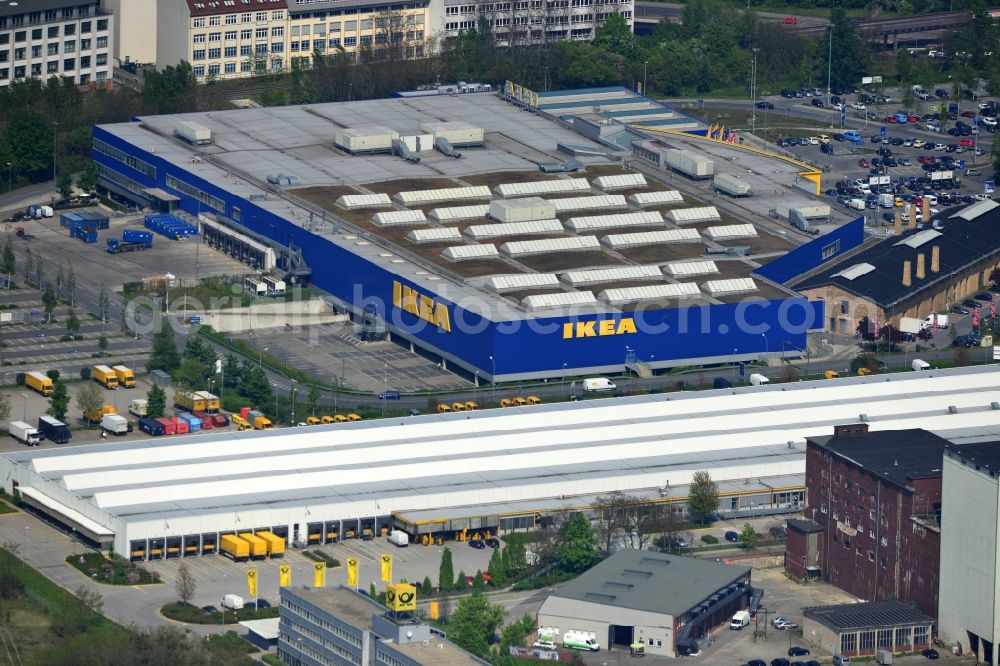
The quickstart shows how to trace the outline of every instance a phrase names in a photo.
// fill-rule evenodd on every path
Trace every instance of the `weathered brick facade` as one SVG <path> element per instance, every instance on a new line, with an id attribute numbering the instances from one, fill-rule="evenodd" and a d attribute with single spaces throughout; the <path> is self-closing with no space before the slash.
<path id="1" fill-rule="evenodd" d="M 868 434 L 863 427 L 852 434 L 843 434 L 829 438 L 809 438 L 807 448 L 805 517 L 824 528 L 818 535 L 818 567 L 824 580 L 866 601 L 898 600 L 912 604 L 929 615 L 936 618 L 939 569 L 940 532 L 938 526 L 941 498 L 941 464 L 933 465 L 933 439 L 938 439 L 942 448 L 946 441 L 919 430 L 877 433 L 881 440 L 892 434 L 905 441 L 909 433 L 923 433 L 912 443 L 923 448 L 928 464 L 925 469 L 898 470 L 901 460 L 890 457 L 869 468 L 857 461 L 857 457 L 838 454 L 837 447 L 848 437 L 875 440 L 875 433 Z M 786 558 L 787 571 L 803 577 L 809 535 L 791 537 L 796 530 L 790 529 Z M 871 441 L 872 447 L 879 447 L 881 442 Z"/>

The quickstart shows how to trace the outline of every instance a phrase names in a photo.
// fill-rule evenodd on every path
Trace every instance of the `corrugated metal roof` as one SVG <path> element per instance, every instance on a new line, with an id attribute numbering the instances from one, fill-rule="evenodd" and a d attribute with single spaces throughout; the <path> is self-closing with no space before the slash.
<path id="1" fill-rule="evenodd" d="M 442 252 L 442 256 L 453 261 L 488 258 L 494 258 L 500 255 L 495 245 L 491 244 L 473 244 L 471 245 L 465 245 L 448 247 Z"/>
<path id="2" fill-rule="evenodd" d="M 438 208 L 432 209 L 429 213 L 429 217 L 442 222 L 485 217 L 489 211 L 489 204 Z"/>
<path id="3" fill-rule="evenodd" d="M 711 296 L 717 296 L 755 291 L 757 288 L 753 278 L 734 278 L 736 279 L 713 280 L 706 282 L 703 286 L 704 290 Z"/>
<path id="4" fill-rule="evenodd" d="M 439 201 L 457 201 L 471 199 L 489 199 L 493 196 L 488 186 L 471 186 L 467 187 L 447 188 L 400 192 L 394 197 L 404 205 L 408 205 Z"/>
<path id="5" fill-rule="evenodd" d="M 462 236 L 458 229 L 453 227 L 435 227 L 437 228 L 417 229 L 409 232 L 405 237 L 413 243 L 421 243 L 451 241 L 461 240 Z"/>
<path id="6" fill-rule="evenodd" d="M 663 225 L 664 221 L 662 216 L 656 211 L 627 213 L 607 215 L 574 217 L 569 219 L 566 223 L 567 228 L 576 232 L 588 230 L 638 226 Z"/>
<path id="7" fill-rule="evenodd" d="M 674 276 L 689 276 L 716 273 L 720 271 L 714 261 L 681 261 L 667 263 L 663 270 L 666 274 Z"/>
<path id="8" fill-rule="evenodd" d="M 658 266 L 632 266 L 580 271 L 570 271 L 562 275 L 562 280 L 573 286 L 577 286 L 589 284 L 607 283 L 638 280 L 658 280 L 663 278 L 662 273 Z"/>
<path id="9" fill-rule="evenodd" d="M 565 212 L 575 210 L 602 209 L 617 208 L 627 208 L 627 204 L 623 195 L 599 195 L 595 196 L 579 197 L 547 200 L 555 207 L 556 212 Z"/>
<path id="10" fill-rule="evenodd" d="M 373 224 L 380 227 L 384 227 L 397 225 L 418 224 L 427 223 L 427 219 L 422 210 L 406 210 L 404 211 L 391 211 L 376 213 L 372 220 Z"/>
<path id="11" fill-rule="evenodd" d="M 934 229 L 926 229 L 906 237 L 893 244 L 896 246 L 905 245 L 911 248 L 916 249 L 920 247 L 924 244 L 942 235 L 942 233 Z"/>
<path id="12" fill-rule="evenodd" d="M 861 276 L 876 270 L 876 267 L 868 263 L 859 263 L 851 266 L 832 275 L 831 277 L 842 277 L 849 280 L 853 280 Z"/>
<path id="13" fill-rule="evenodd" d="M 886 628 L 900 626 L 933 624 L 934 620 L 926 614 L 907 604 L 900 601 L 877 601 L 802 608 L 803 616 L 820 623 L 837 632 L 852 630 Z"/>
<path id="14" fill-rule="evenodd" d="M 953 218 L 959 218 L 970 221 L 1000 206 L 1000 203 L 990 199 L 987 199 L 971 205 L 962 209 L 949 217 Z"/>
<path id="15" fill-rule="evenodd" d="M 599 298 L 613 305 L 617 305 L 646 300 L 685 298 L 697 298 L 702 295 L 696 283 L 671 283 L 625 288 L 608 289 L 600 293 Z"/>
<path id="16" fill-rule="evenodd" d="M 641 246 L 662 243 L 686 243 L 701 242 L 701 238 L 696 229 L 670 229 L 668 230 L 607 235 L 602 238 L 602 242 L 612 248 Z"/>
<path id="17" fill-rule="evenodd" d="M 552 287 L 558 288 L 560 285 L 558 277 L 554 274 L 516 274 L 492 276 L 487 281 L 487 285 L 495 291 L 500 292 L 526 289 Z"/>
<path id="18" fill-rule="evenodd" d="M 755 227 L 750 224 L 740 224 L 736 225 L 715 226 L 706 228 L 704 232 L 705 236 L 713 240 L 718 240 L 736 238 L 756 237 L 758 235 Z"/>
<path id="19" fill-rule="evenodd" d="M 593 186 L 601 190 L 622 189 L 638 187 L 644 187 L 648 184 L 644 175 L 640 173 L 627 174 L 603 176 L 594 179 Z"/>
<path id="20" fill-rule="evenodd" d="M 667 219 L 678 224 L 682 224 L 721 219 L 718 209 L 714 206 L 708 206 L 704 207 L 700 207 L 670 210 L 666 215 Z"/>
<path id="21" fill-rule="evenodd" d="M 337 199 L 336 204 L 345 208 L 361 208 L 386 207 L 393 206 L 388 194 L 369 194 L 343 195 Z"/>
<path id="22" fill-rule="evenodd" d="M 575 291 L 555 294 L 550 294 L 532 295 L 522 299 L 522 304 L 528 308 L 535 309 L 576 305 L 586 305 L 595 304 L 596 300 L 592 292 L 588 291 Z"/>
<path id="23" fill-rule="evenodd" d="M 498 238 L 506 236 L 514 236 L 538 234 L 561 234 L 565 231 L 561 222 L 557 218 L 547 220 L 537 220 L 521 222 L 501 223 L 477 225 L 471 225 L 466 228 L 464 234 L 476 240 Z"/>
<path id="24" fill-rule="evenodd" d="M 523 241 L 511 241 L 501 245 L 499 249 L 502 253 L 512 257 L 546 253 L 551 252 L 581 251 L 600 250 L 601 246 L 597 238 L 592 236 L 577 236 L 571 237 Z"/>
<path id="25" fill-rule="evenodd" d="M 683 198 L 680 192 L 673 190 L 664 190 L 660 191 L 644 192 L 630 195 L 628 198 L 629 203 L 642 207 L 642 206 L 675 203 L 683 203 Z"/>
<path id="26" fill-rule="evenodd" d="M 591 189 L 587 180 L 583 178 L 576 178 L 564 179 L 559 178 L 546 180 L 515 183 L 506 183 L 498 185 L 494 188 L 494 195 L 501 197 L 515 197 L 554 193 L 577 192 L 585 192 Z"/>

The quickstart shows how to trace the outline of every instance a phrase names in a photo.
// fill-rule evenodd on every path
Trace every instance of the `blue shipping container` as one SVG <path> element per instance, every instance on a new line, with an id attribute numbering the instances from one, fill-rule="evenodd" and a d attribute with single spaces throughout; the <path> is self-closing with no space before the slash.
<path id="1" fill-rule="evenodd" d="M 151 247 L 153 242 L 153 234 L 149 231 L 133 229 L 124 229 L 122 236 L 122 240 L 126 242 L 138 243 L 142 243 L 148 247 Z"/>
<path id="2" fill-rule="evenodd" d="M 178 417 L 188 423 L 190 432 L 200 431 L 201 427 L 201 419 L 188 412 L 180 412 Z"/>
<path id="3" fill-rule="evenodd" d="M 62 227 L 69 228 L 74 221 L 78 222 L 82 220 L 77 213 L 73 212 L 60 213 L 60 224 Z"/>

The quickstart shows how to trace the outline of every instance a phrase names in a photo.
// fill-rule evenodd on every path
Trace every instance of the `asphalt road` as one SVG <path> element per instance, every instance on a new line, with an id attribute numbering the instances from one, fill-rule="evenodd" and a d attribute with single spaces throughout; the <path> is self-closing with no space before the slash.
<path id="1" fill-rule="evenodd" d="M 649 20 L 658 21 L 666 18 L 672 21 L 680 22 L 683 12 L 684 5 L 677 3 L 643 2 L 636 2 L 634 18 L 640 20 Z M 824 27 L 829 25 L 829 21 L 823 18 L 808 16 L 797 16 L 792 13 L 756 12 L 759 21 L 780 23 L 790 16 L 795 16 L 797 27 Z"/>

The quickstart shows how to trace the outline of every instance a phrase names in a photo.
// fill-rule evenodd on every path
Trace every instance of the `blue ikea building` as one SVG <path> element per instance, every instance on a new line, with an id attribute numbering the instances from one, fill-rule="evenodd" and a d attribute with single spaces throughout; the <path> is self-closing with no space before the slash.
<path id="1" fill-rule="evenodd" d="M 94 155 L 103 188 L 149 208 L 175 207 L 191 214 L 208 214 L 230 220 L 281 245 L 296 245 L 311 270 L 311 283 L 329 293 L 336 305 L 356 316 L 373 307 L 398 342 L 402 339 L 483 380 L 514 380 L 621 371 L 629 356 L 657 368 L 718 363 L 738 359 L 755 359 L 766 353 L 796 355 L 805 348 L 807 331 L 823 327 L 823 303 L 787 292 L 787 296 L 681 307 L 623 310 L 602 304 L 574 312 L 545 310 L 540 314 L 506 305 L 494 294 L 456 282 L 443 271 L 439 274 L 405 262 L 387 262 L 385 249 L 346 234 L 317 229 L 301 221 L 310 214 L 289 215 L 295 205 L 264 183 L 236 177 L 217 161 L 204 157 L 144 117 L 125 124 L 94 126 Z M 863 242 L 863 220 L 859 219 L 791 251 L 758 269 L 752 276 L 778 285 L 831 259 Z M 548 122 L 532 117 L 529 122 Z"/>

